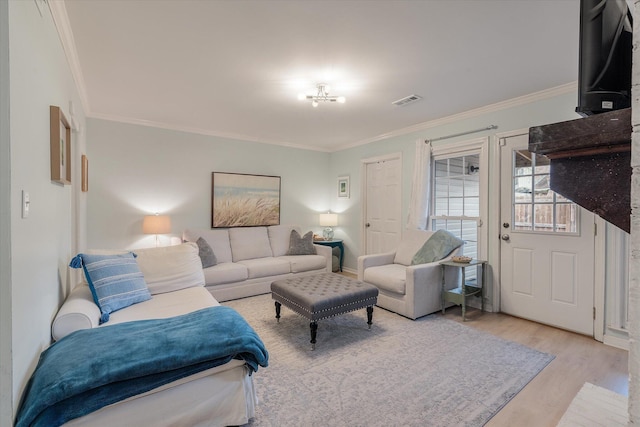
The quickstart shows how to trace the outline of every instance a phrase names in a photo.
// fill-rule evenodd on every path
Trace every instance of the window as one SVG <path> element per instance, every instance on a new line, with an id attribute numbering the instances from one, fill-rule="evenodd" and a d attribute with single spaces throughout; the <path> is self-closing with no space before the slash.
<path id="1" fill-rule="evenodd" d="M 577 233 L 578 227 L 577 208 L 575 204 L 568 199 L 554 192 L 549 188 L 550 172 L 550 162 L 548 158 L 525 150 L 514 151 L 513 168 L 513 181 L 514 201 L 512 222 L 514 231 L 552 232 L 563 233 Z"/>
<path id="2" fill-rule="evenodd" d="M 435 159 L 433 163 L 432 196 L 432 204 L 433 208 L 430 220 L 432 230 L 445 229 L 465 241 L 464 254 L 474 258 L 478 258 L 478 224 L 480 220 L 480 181 L 479 166 L 480 158 L 479 154 L 472 154 L 458 157 Z M 476 274 L 468 275 L 467 279 L 473 279 Z"/>

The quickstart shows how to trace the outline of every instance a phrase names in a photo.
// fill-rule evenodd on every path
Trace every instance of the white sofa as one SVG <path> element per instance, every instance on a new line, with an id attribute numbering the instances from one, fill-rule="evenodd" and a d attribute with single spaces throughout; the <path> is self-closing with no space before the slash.
<path id="1" fill-rule="evenodd" d="M 254 416 L 257 400 L 252 376 L 244 361 L 234 359 L 227 363 L 189 376 L 108 406 L 99 410 L 67 422 L 65 426 L 122 425 L 187 426 L 203 425 L 212 426 L 244 425 Z M 52 324 L 52 337 L 57 341 L 79 329 L 98 328 L 121 323 L 149 319 L 162 319 L 193 312 L 197 310 L 220 305 L 204 286 L 204 276 L 197 245 L 190 243 L 175 246 L 134 250 L 137 262 L 152 297 L 146 301 L 112 312 L 108 322 L 99 325 L 100 310 L 94 302 L 90 288 L 85 284 L 78 285 L 70 294 L 59 310 Z M 115 254 L 122 251 L 108 251 Z M 94 253 L 104 251 L 88 251 Z"/>
<path id="2" fill-rule="evenodd" d="M 435 232 L 420 230 L 406 230 L 396 250 L 388 253 L 365 255 L 358 257 L 358 280 L 375 285 L 379 290 L 377 305 L 381 307 L 397 313 L 414 320 L 441 309 L 442 268 L 438 261 L 420 264 L 412 265 L 413 257 Z M 446 289 L 458 287 L 461 279 L 459 269 L 446 269 Z M 455 255 L 462 255 L 463 247 L 461 246 L 449 253 L 443 259 L 448 260 Z"/>
<path id="3" fill-rule="evenodd" d="M 205 240 L 214 253 L 217 263 L 213 266 L 204 268 L 205 286 L 219 302 L 271 292 L 270 287 L 272 281 L 298 276 L 315 274 L 332 271 L 332 252 L 329 246 L 313 245 L 317 254 L 301 255 L 286 255 L 290 247 L 291 230 L 295 230 L 302 235 L 299 227 L 291 225 L 278 225 L 274 226 L 220 229 L 188 229 L 183 232 L 183 241 L 197 242 L 200 237 Z"/>

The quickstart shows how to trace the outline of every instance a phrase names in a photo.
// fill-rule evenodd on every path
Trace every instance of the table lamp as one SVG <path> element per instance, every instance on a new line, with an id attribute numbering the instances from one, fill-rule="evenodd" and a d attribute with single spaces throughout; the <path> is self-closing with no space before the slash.
<path id="1" fill-rule="evenodd" d="M 159 234 L 166 234 L 170 233 L 171 229 L 170 217 L 167 215 L 161 215 L 157 214 L 153 215 L 148 215 L 144 217 L 143 222 L 143 234 L 156 234 L 156 247 L 160 246 L 159 245 Z"/>
<path id="2" fill-rule="evenodd" d="M 320 214 L 319 225 L 326 227 L 323 231 L 323 237 L 327 240 L 332 240 L 334 233 L 331 227 L 338 226 L 338 218 L 337 214 L 329 212 L 325 214 Z"/>

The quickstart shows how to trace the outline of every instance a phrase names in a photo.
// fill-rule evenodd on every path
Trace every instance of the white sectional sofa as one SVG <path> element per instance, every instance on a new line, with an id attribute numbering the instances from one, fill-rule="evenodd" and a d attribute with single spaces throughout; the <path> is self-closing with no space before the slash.
<path id="1" fill-rule="evenodd" d="M 162 319 L 172 320 L 219 308 L 225 310 L 204 286 L 204 277 L 197 244 L 185 243 L 180 245 L 165 247 L 134 250 L 136 260 L 150 294 L 150 299 L 113 311 L 105 323 L 100 323 L 101 310 L 94 301 L 91 290 L 86 283 L 78 285 L 69 295 L 57 314 L 52 325 L 52 337 L 60 344 L 78 339 L 79 333 L 99 332 L 110 329 Z M 65 426 L 121 425 L 186 426 L 204 425 L 213 426 L 244 425 L 254 416 L 257 402 L 252 373 L 244 359 L 234 358 L 226 363 L 203 370 L 118 402 L 66 422 Z M 129 251 L 86 251 L 91 254 L 104 255 L 118 255 Z M 197 341 L 214 340 L 206 333 L 193 338 Z M 248 328 L 244 327 L 228 328 L 238 333 Z M 170 345 L 161 344 L 165 353 L 171 351 Z M 165 339 L 155 326 L 155 333 L 160 333 L 160 342 Z M 66 388 L 64 382 L 55 388 Z M 123 342 L 132 342 L 124 335 Z M 102 378 L 95 378 L 95 383 L 99 383 Z M 79 347 L 86 347 L 79 341 Z M 216 340 L 213 345 L 219 347 Z"/>
<path id="2" fill-rule="evenodd" d="M 296 230 L 301 236 L 300 227 L 291 225 L 279 225 L 275 226 L 220 229 L 188 229 L 183 232 L 183 241 L 197 243 L 200 238 L 204 239 L 215 255 L 216 263 L 212 266 L 204 268 L 204 272 L 206 287 L 219 302 L 270 292 L 270 285 L 273 281 L 296 276 L 309 275 L 332 271 L 332 252 L 329 246 L 313 245 L 316 254 L 294 255 L 287 255 L 290 248 L 291 231 Z"/>

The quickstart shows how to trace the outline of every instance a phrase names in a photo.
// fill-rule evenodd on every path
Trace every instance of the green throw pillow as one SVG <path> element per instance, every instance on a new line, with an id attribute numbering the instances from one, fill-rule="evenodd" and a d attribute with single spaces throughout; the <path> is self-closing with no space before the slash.
<path id="1" fill-rule="evenodd" d="M 464 241 L 458 238 L 451 233 L 445 230 L 437 230 L 424 244 L 413 257 L 411 265 L 423 264 L 438 261 L 444 258 L 454 250 L 462 245 Z"/>

